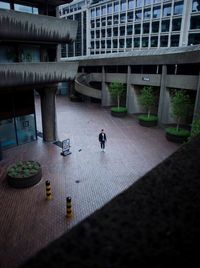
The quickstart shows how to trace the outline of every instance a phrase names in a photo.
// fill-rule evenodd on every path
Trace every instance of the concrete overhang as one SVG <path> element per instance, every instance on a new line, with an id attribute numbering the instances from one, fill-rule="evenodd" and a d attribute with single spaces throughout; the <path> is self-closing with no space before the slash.
<path id="1" fill-rule="evenodd" d="M 49 62 L 43 63 L 20 63 L 4 64 L 0 64 L 0 88 L 13 87 L 17 86 L 32 85 L 36 86 L 42 84 L 47 84 L 51 83 L 62 82 L 74 79 L 77 73 L 78 63 L 74 62 L 69 62 L 65 63 L 63 62 Z"/>
<path id="2" fill-rule="evenodd" d="M 51 6 L 57 6 L 69 3 L 73 1 L 74 0 L 34 0 L 34 5 L 47 5 L 47 4 Z M 22 4 L 27 5 L 25 4 L 33 5 L 33 1 L 31 0 L 15 0 L 15 3 L 20 4 Z"/>
<path id="3" fill-rule="evenodd" d="M 200 63 L 200 45 L 196 45 L 192 46 L 177 48 L 168 48 L 170 49 L 165 48 L 150 50 L 140 50 L 128 52 L 124 52 L 111 54 L 95 55 L 78 57 L 70 58 L 63 58 L 62 61 L 78 61 L 80 66 L 95 66 L 118 65 L 150 65 L 175 64 Z"/>
<path id="4" fill-rule="evenodd" d="M 23 41 L 34 42 L 59 43 L 68 43 L 75 40 L 77 31 L 78 23 L 77 21 L 67 20 L 63 19 L 59 19 L 55 17 L 50 16 L 29 14 L 21 12 L 11 11 L 13 10 L 0 10 L 0 39 L 3 41 Z"/>

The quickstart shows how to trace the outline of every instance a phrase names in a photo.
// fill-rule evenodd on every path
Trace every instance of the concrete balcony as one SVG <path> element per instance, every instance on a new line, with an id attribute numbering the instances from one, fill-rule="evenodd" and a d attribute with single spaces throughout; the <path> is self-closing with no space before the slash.
<path id="1" fill-rule="evenodd" d="M 77 31 L 77 27 L 78 25 L 77 21 L 72 21 L 48 16 L 40 15 L 29 14 L 10 10 L 9 11 L 5 10 L 0 10 L 0 39 L 5 41 L 9 40 L 20 41 L 43 42 L 54 43 L 58 44 L 59 43 L 67 43 L 75 40 Z"/>
<path id="2" fill-rule="evenodd" d="M 45 63 L 20 63 L 4 64 L 0 64 L 0 88 L 27 85 L 36 85 L 53 83 L 57 82 L 61 82 L 74 79 L 77 73 L 78 63 L 72 62 L 65 63 L 61 62 L 55 62 Z"/>
<path id="3" fill-rule="evenodd" d="M 101 90 L 96 90 L 98 89 L 93 88 L 88 84 L 90 79 L 87 75 L 83 74 L 80 74 L 75 80 L 75 90 L 80 93 L 86 96 L 91 97 L 98 99 L 101 99 Z"/>

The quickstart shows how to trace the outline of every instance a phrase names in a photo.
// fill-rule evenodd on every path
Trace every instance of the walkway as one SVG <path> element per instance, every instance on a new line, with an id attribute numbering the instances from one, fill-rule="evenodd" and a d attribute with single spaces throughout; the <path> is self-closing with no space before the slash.
<path id="1" fill-rule="evenodd" d="M 57 97 L 57 111 L 58 137 L 60 141 L 67 138 L 71 139 L 71 155 L 64 157 L 60 156 L 61 148 L 53 144 L 43 142 L 41 138 L 34 142 L 4 151 L 4 160 L 0 162 L 0 204 L 1 208 L 0 227 L 0 268 L 16 267 L 50 242 L 57 238 L 76 224 L 109 201 L 115 196 L 127 188 L 143 175 L 176 150 L 178 146 L 165 140 L 164 131 L 158 128 L 146 128 L 139 126 L 135 117 L 131 116 L 122 119 L 111 117 L 109 109 L 102 109 L 99 104 L 79 103 L 72 103 L 65 97 Z M 5 178 L 5 173 L 7 166 L 17 160 L 26 160 L 28 159 L 37 160 L 42 164 L 43 172 L 43 178 L 41 182 L 32 188 L 19 190 L 10 188 L 7 184 Z M 98 134 L 102 127 L 106 130 L 108 142 L 105 153 L 101 152 L 98 141 Z M 73 217 L 68 221 L 65 216 L 66 212 L 65 196 L 72 196 Z M 45 201 L 45 182 L 48 178 L 51 182 L 53 200 Z M 40 101 L 36 99 L 37 120 L 38 130 L 42 132 L 40 114 Z"/>

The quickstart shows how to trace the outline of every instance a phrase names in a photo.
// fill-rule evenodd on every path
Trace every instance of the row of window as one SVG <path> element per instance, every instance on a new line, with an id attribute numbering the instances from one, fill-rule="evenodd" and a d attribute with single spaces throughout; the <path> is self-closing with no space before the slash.
<path id="1" fill-rule="evenodd" d="M 119 2 L 116 2 L 112 5 L 111 3 L 104 6 L 95 8 L 96 9 L 91 9 L 91 18 L 95 18 L 101 16 L 118 12 L 123 12 L 127 10 L 127 8 L 123 8 L 124 6 L 126 7 L 126 1 L 124 0 L 125 2 L 121 2 L 121 8 L 119 8 Z M 183 1 L 175 2 L 173 6 L 172 3 L 167 3 L 163 5 L 162 12 L 162 16 L 170 16 L 172 13 L 172 11 L 174 15 L 181 14 L 182 14 L 183 10 L 183 2 L 185 1 L 181 0 Z M 152 13 L 152 17 L 157 17 L 161 16 L 161 7 L 160 5 L 158 6 L 153 7 L 152 12 L 151 11 L 151 7 L 143 9 L 143 18 L 145 19 L 149 19 L 151 16 Z M 136 17 L 139 13 L 140 18 L 142 15 L 142 9 L 140 10 L 135 10 L 135 15 Z M 132 8 L 128 8 L 128 10 L 133 9 L 133 6 Z M 142 7 L 142 4 L 141 6 L 138 7 Z M 173 7 L 173 12 L 172 10 Z"/>
<path id="2" fill-rule="evenodd" d="M 26 13 L 37 14 L 38 14 L 38 8 L 24 5 L 16 4 L 14 4 L 14 10 Z M 10 4 L 11 3 L 8 3 L 0 1 L 0 7 L 1 9 L 5 9 L 9 10 L 11 9 Z"/>
<path id="3" fill-rule="evenodd" d="M 165 32 L 169 32 L 170 30 L 170 20 L 164 20 L 160 23 L 159 21 L 152 22 L 151 25 L 148 21 L 148 23 L 139 24 L 131 25 L 110 28 L 93 31 L 91 31 L 91 39 L 109 37 L 115 37 L 120 36 L 131 35 L 135 34 L 135 35 L 143 33 L 144 34 L 152 33 Z M 173 19 L 172 23 L 172 27 L 171 30 L 174 31 L 180 31 L 181 29 L 181 18 L 176 18 L 178 19 Z M 200 25 L 200 24 L 194 23 L 194 26 L 199 27 Z"/>

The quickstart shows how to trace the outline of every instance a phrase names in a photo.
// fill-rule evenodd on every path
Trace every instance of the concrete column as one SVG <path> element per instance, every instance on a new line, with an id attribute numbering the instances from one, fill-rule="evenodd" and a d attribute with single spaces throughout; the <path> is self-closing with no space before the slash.
<path id="1" fill-rule="evenodd" d="M 126 102 L 126 106 L 128 110 L 128 114 L 130 109 L 130 106 L 129 108 L 130 102 L 129 104 L 130 90 L 130 85 L 131 87 L 130 82 L 131 69 L 130 65 L 128 65 L 127 76 L 127 87 Z"/>
<path id="2" fill-rule="evenodd" d="M 106 107 L 107 106 L 111 106 L 112 104 L 112 99 L 107 86 L 105 81 L 106 81 L 105 67 L 103 65 L 102 70 L 102 103 L 101 101 L 102 106 Z"/>
<path id="3" fill-rule="evenodd" d="M 195 103 L 193 118 L 193 120 L 200 116 L 200 72 L 199 74 L 197 86 L 196 96 Z"/>
<path id="4" fill-rule="evenodd" d="M 168 66 L 164 65 L 162 67 L 162 74 L 161 78 L 160 93 L 159 100 L 158 115 L 159 123 L 163 124 L 168 122 L 169 105 L 170 101 L 169 94 L 167 95 L 166 85 L 167 71 L 167 67 Z"/>
<path id="5" fill-rule="evenodd" d="M 57 86 L 54 86 L 50 85 L 49 87 L 45 86 L 45 88 L 40 88 L 42 89 L 36 90 L 39 92 L 41 101 L 41 112 L 42 120 L 43 136 L 43 140 L 47 142 L 51 142 L 56 140 L 57 136 L 57 132 L 56 115 L 56 110 L 55 99 L 57 88 Z"/>
<path id="6" fill-rule="evenodd" d="M 181 29 L 180 40 L 179 45 L 182 46 L 187 46 L 188 44 L 188 33 L 190 25 L 190 21 L 192 6 L 192 1 L 184 1 L 183 15 L 182 18 Z"/>

